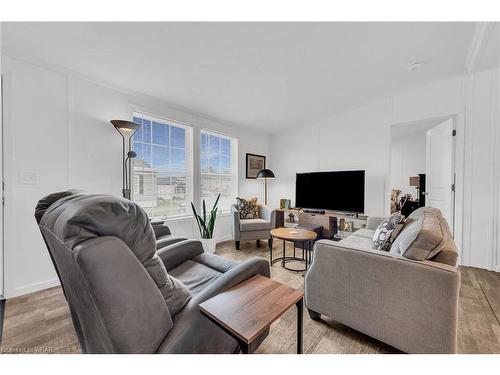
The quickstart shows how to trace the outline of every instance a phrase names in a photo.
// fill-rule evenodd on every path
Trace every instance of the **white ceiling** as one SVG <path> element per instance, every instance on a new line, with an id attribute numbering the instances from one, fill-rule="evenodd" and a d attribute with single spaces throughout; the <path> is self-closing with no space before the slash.
<path id="1" fill-rule="evenodd" d="M 132 89 L 234 124 L 257 128 L 269 132 L 319 120 L 364 100 L 412 85 L 448 77 L 463 71 L 467 53 L 475 27 L 475 23 L 7 23 L 3 23 L 4 50 L 9 54 L 45 61 L 118 85 Z M 408 73 L 407 66 L 416 60 L 429 61 L 419 69 Z"/>

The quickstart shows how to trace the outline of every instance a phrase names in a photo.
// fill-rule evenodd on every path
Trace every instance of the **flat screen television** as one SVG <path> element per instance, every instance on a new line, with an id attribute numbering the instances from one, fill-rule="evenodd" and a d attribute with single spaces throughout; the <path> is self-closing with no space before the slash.
<path id="1" fill-rule="evenodd" d="M 365 178 L 365 170 L 356 170 L 354 171 L 340 171 L 322 172 L 300 173 L 296 173 L 296 189 L 295 206 L 307 209 L 322 209 L 362 213 L 364 212 Z"/>

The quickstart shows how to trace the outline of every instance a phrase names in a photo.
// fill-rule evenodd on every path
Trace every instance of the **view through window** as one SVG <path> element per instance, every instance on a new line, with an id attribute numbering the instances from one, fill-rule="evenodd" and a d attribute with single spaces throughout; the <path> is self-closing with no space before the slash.
<path id="1" fill-rule="evenodd" d="M 214 201 L 219 193 L 221 194 L 219 205 L 219 209 L 224 210 L 228 210 L 235 201 L 237 194 L 237 178 L 238 174 L 237 167 L 237 139 L 209 131 L 202 130 L 200 136 L 200 170 L 201 174 L 200 183 L 200 190 L 201 198 L 206 200 L 208 207 L 212 207 Z"/>
<path id="2" fill-rule="evenodd" d="M 133 149 L 137 154 L 133 166 L 133 200 L 146 210 L 150 218 L 157 219 L 187 215 L 191 213 L 190 203 L 193 197 L 192 166 L 192 128 L 167 120 L 140 113 L 134 113 L 133 121 L 141 126 L 133 138 Z"/>

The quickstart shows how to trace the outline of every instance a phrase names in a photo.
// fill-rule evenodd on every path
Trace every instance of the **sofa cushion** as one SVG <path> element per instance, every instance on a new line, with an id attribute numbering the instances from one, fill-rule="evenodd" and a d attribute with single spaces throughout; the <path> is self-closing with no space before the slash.
<path id="1" fill-rule="evenodd" d="M 396 229 L 396 226 L 404 220 L 404 216 L 398 212 L 393 214 L 387 218 L 378 226 L 373 235 L 372 248 L 379 250 L 387 250 L 390 246 L 390 241 L 392 232 Z"/>
<path id="2" fill-rule="evenodd" d="M 368 229 L 364 228 L 357 230 L 354 232 L 353 232 L 351 236 L 358 236 L 366 238 L 369 238 L 371 241 L 373 238 L 373 236 L 375 232 L 375 230 Z"/>
<path id="3" fill-rule="evenodd" d="M 363 250 L 369 250 L 369 251 L 373 250 L 372 245 L 372 238 L 369 238 L 355 235 L 356 231 L 355 233 L 351 235 L 340 241 L 339 240 L 339 244 L 343 247 L 346 247 Z"/>
<path id="4" fill-rule="evenodd" d="M 189 260 L 169 271 L 168 273 L 183 283 L 190 291 L 191 295 L 195 296 L 211 284 L 223 274 L 212 268 L 193 260 Z"/>
<path id="5" fill-rule="evenodd" d="M 244 232 L 247 231 L 271 230 L 271 222 L 263 219 L 258 218 L 256 219 L 244 219 L 240 220 L 240 231 Z"/>
<path id="6" fill-rule="evenodd" d="M 237 209 L 239 213 L 240 217 L 240 219 L 254 219 L 259 218 L 259 214 L 257 204 L 257 198 L 252 198 L 248 200 L 241 198 L 236 197 L 237 203 Z"/>
<path id="7" fill-rule="evenodd" d="M 173 277 L 168 274 L 162 261 L 159 256 L 155 254 L 155 255 L 143 264 L 146 269 L 160 290 L 172 317 L 176 315 L 186 304 L 191 299 L 191 294 L 186 286 Z"/>
<path id="8" fill-rule="evenodd" d="M 401 255 L 407 258 L 420 261 L 432 258 L 438 254 L 448 241 L 451 235 L 445 220 L 437 213 L 435 209 L 429 210 L 421 210 L 417 215 L 410 217 L 411 223 L 405 226 L 392 245 L 390 251 L 391 253 Z"/>

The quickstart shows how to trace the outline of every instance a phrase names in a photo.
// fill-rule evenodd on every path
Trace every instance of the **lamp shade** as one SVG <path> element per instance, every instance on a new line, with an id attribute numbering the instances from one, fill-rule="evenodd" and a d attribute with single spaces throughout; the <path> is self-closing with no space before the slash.
<path id="1" fill-rule="evenodd" d="M 271 170 L 267 169 L 261 169 L 257 174 L 257 179 L 271 179 L 275 178 L 275 176 L 273 172 Z"/>
<path id="2" fill-rule="evenodd" d="M 136 130 L 141 126 L 133 122 L 124 120 L 111 120 L 111 122 L 116 129 L 120 131 L 131 132 L 135 131 Z"/>
<path id="3" fill-rule="evenodd" d="M 416 187 L 418 187 L 420 184 L 420 177 L 418 176 L 414 176 L 409 178 L 409 186 Z"/>

